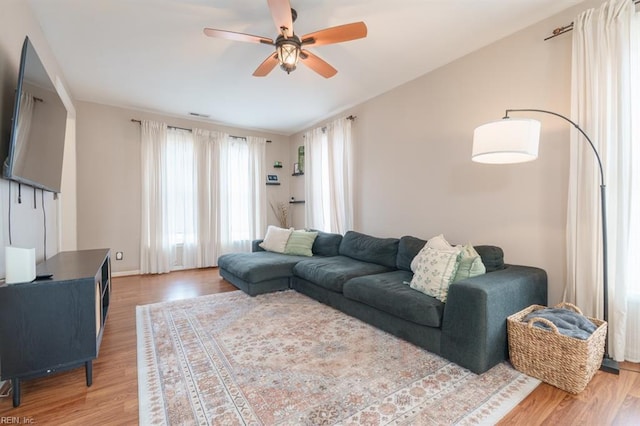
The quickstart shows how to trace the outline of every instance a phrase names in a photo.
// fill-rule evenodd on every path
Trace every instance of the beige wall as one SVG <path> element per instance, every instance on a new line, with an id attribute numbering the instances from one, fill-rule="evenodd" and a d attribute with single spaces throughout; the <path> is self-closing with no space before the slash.
<path id="1" fill-rule="evenodd" d="M 77 102 L 78 219 L 78 248 L 83 249 L 106 247 L 112 248 L 112 270 L 117 273 L 135 272 L 139 270 L 141 172 L 140 167 L 140 125 L 131 121 L 132 118 L 162 121 L 170 125 L 187 128 L 196 127 L 223 131 L 236 136 L 262 136 L 273 142 L 267 144 L 266 163 L 266 174 L 277 174 L 282 181 L 280 186 L 267 186 L 267 199 L 275 204 L 279 201 L 287 201 L 289 197 L 289 181 L 287 173 L 289 161 L 289 137 L 221 126 L 184 119 L 84 102 Z M 277 220 L 267 205 L 269 224 L 277 224 Z M 121 262 L 114 259 L 116 251 L 124 252 L 124 258 Z M 284 163 L 283 169 L 276 169 L 272 166 L 276 160 Z"/>
<path id="2" fill-rule="evenodd" d="M 0 137 L 2 157 L 0 162 L 4 161 L 9 138 L 21 51 L 25 35 L 29 37 L 49 75 L 59 91 L 63 89 L 66 108 L 73 112 L 73 105 L 65 89 L 65 80 L 39 25 L 25 0 L 3 0 L 0 16 Z M 17 202 L 18 184 L 11 183 L 11 199 L 9 199 L 10 182 L 3 179 L 0 182 L 0 236 L 2 243 L 0 250 L 0 278 L 5 276 L 4 247 L 9 245 L 9 207 L 11 211 L 11 232 L 13 245 L 20 247 L 36 248 L 38 262 L 44 258 L 44 217 L 42 209 L 40 189 L 36 193 L 36 208 L 34 208 L 33 189 L 22 185 L 22 203 Z M 68 221 L 68 217 L 75 218 L 75 213 L 71 207 L 62 212 L 60 199 L 55 200 L 52 193 L 44 192 L 46 216 L 47 236 L 46 255 L 51 258 L 60 248 L 60 235 L 75 235 L 75 219 Z M 72 207 L 75 199 L 75 190 L 67 190 L 73 179 L 73 173 L 69 173 L 62 190 L 66 199 Z M 73 129 L 69 129 L 65 144 L 65 150 L 73 150 Z M 75 169 L 75 163 L 65 160 L 63 173 Z"/>
<path id="3" fill-rule="evenodd" d="M 506 108 L 532 108 L 547 109 L 563 114 L 570 114 L 571 33 L 546 42 L 542 40 L 554 28 L 568 23 L 587 6 L 580 6 L 537 24 L 340 114 L 357 116 L 354 126 L 356 138 L 355 155 L 355 229 L 381 237 L 411 235 L 428 238 L 443 233 L 450 242 L 499 245 L 504 249 L 506 262 L 543 267 L 549 274 L 549 302 L 554 303 L 560 301 L 565 277 L 565 232 L 570 126 L 561 120 L 550 116 L 531 114 L 543 124 L 538 161 L 513 165 L 487 165 L 474 163 L 470 160 L 474 127 L 501 118 Z M 291 137 L 291 152 L 303 139 L 300 133 Z"/>

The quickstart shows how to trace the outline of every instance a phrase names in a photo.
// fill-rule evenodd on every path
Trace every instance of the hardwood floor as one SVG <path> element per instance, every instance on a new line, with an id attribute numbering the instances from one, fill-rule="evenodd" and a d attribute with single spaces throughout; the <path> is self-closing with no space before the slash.
<path id="1" fill-rule="evenodd" d="M 0 423 L 75 425 L 129 425 L 138 423 L 136 332 L 135 306 L 144 304 L 195 297 L 201 295 L 236 290 L 233 286 L 220 278 L 217 269 L 207 269 L 171 273 L 157 276 L 137 276 L 113 278 L 112 300 L 99 356 L 93 365 L 93 386 L 85 387 L 84 369 L 80 368 L 48 377 L 24 381 L 21 406 L 13 409 L 11 397 L 0 399 Z M 578 395 L 572 395 L 543 383 L 501 421 L 501 425 L 636 425 L 640 424 L 640 364 L 623 363 L 623 367 L 637 372 L 623 370 L 619 376 L 598 372 L 585 391 Z"/>
<path id="2" fill-rule="evenodd" d="M 21 406 L 14 409 L 10 397 L 0 400 L 0 423 L 8 416 L 20 419 L 22 424 L 26 423 L 23 419 L 31 420 L 35 423 L 47 425 L 134 425 L 138 423 L 138 406 L 136 332 L 136 305 L 190 298 L 206 294 L 235 290 L 236 288 L 219 277 L 217 269 L 205 269 L 150 276 L 132 276 L 112 279 L 112 299 L 98 359 L 93 362 L 93 385 L 86 388 L 84 367 L 51 376 L 23 382 Z"/>

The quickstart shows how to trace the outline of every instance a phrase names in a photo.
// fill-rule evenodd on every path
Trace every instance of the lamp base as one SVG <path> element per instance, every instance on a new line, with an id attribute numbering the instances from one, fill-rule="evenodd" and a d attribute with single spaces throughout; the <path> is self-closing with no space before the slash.
<path id="1" fill-rule="evenodd" d="M 619 370 L 620 370 L 618 362 L 612 359 L 605 355 L 603 358 L 600 368 L 601 371 L 612 374 L 619 375 Z"/>

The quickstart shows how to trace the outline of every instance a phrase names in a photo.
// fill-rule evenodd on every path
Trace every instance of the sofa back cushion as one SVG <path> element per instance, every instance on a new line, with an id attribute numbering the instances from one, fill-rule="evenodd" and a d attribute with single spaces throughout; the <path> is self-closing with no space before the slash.
<path id="1" fill-rule="evenodd" d="M 411 236 L 402 236 L 399 242 L 397 259 L 396 260 L 396 267 L 399 269 L 411 272 L 411 263 L 414 258 L 420 251 L 423 248 L 427 241 Z"/>
<path id="2" fill-rule="evenodd" d="M 314 255 L 325 256 L 335 256 L 339 255 L 339 249 L 343 236 L 340 234 L 330 233 L 319 231 L 315 239 L 312 247 L 312 251 Z"/>
<path id="3" fill-rule="evenodd" d="M 396 238 L 379 238 L 360 233 L 353 231 L 348 231 L 343 238 L 339 248 L 339 254 L 345 256 L 365 262 L 374 263 L 392 268 L 396 268 L 396 262 L 399 240 Z"/>
<path id="4" fill-rule="evenodd" d="M 403 236 L 400 240 L 398 249 L 398 253 L 396 267 L 402 270 L 411 271 L 411 261 L 425 245 L 427 241 L 411 236 Z M 504 261 L 504 255 L 503 251 L 500 247 L 488 245 L 473 246 L 480 256 L 485 267 L 487 273 L 503 269 L 505 268 Z"/>
<path id="5" fill-rule="evenodd" d="M 495 271 L 505 269 L 504 259 L 504 255 L 503 251 L 500 247 L 487 245 L 481 245 L 479 246 L 474 246 L 474 248 L 480 256 L 485 267 L 487 273 Z"/>

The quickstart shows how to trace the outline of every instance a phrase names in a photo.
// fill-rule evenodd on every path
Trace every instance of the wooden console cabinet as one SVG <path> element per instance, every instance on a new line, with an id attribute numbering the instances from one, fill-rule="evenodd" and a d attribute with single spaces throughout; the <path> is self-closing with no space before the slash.
<path id="1" fill-rule="evenodd" d="M 87 387 L 92 385 L 92 360 L 97 358 L 109 307 L 111 288 L 110 249 L 97 249 L 78 251 L 62 252 L 37 265 L 37 276 L 52 274 L 50 278 L 31 282 L 0 286 L 0 367 L 2 379 L 13 381 L 13 404 L 16 408 L 20 404 L 21 380 L 47 375 L 81 366 L 85 366 Z"/>

